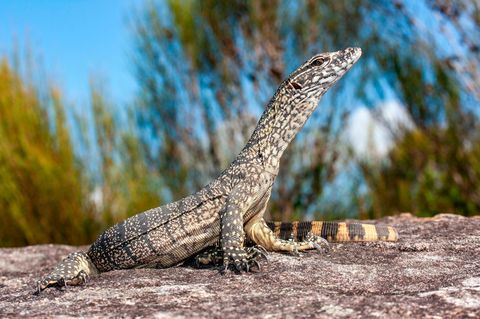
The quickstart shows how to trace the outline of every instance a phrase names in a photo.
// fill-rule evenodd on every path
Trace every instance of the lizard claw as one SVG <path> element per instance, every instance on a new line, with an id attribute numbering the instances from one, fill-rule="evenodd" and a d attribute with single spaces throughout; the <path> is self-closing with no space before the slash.
<path id="1" fill-rule="evenodd" d="M 253 265 L 257 267 L 259 272 L 261 271 L 261 267 L 259 262 L 257 260 L 253 260 L 252 263 Z"/>
<path id="2" fill-rule="evenodd" d="M 226 275 L 228 272 L 229 271 L 228 264 L 226 265 L 220 266 L 220 272 L 222 275 Z"/>
<path id="3" fill-rule="evenodd" d="M 295 244 L 291 253 L 293 256 L 298 256 L 296 257 L 300 256 L 300 253 L 299 253 L 297 245 Z"/>
<path id="4" fill-rule="evenodd" d="M 263 247 L 259 245 L 255 246 L 247 248 L 247 254 L 250 259 L 254 258 L 261 258 L 268 262 L 268 254 L 267 250 Z"/>
<path id="5" fill-rule="evenodd" d="M 257 245 L 252 247 L 255 248 L 255 249 L 260 251 L 264 253 L 264 254 L 268 254 L 268 251 L 264 247 L 260 245 Z"/>
<path id="6" fill-rule="evenodd" d="M 38 295 L 40 294 L 42 290 L 41 288 L 40 281 L 37 281 L 36 285 L 35 290 L 33 293 L 34 295 Z"/>
<path id="7" fill-rule="evenodd" d="M 307 237 L 308 241 L 312 243 L 313 248 L 322 253 L 326 253 L 328 252 L 330 248 L 329 244 L 327 240 L 321 237 L 309 234 Z"/>

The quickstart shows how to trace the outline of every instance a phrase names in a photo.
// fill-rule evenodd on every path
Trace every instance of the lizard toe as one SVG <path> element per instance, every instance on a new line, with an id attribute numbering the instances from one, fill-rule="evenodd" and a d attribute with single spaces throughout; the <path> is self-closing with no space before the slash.
<path id="1" fill-rule="evenodd" d="M 231 269 L 238 273 L 245 271 L 246 272 L 250 272 L 255 269 L 259 271 L 261 269 L 260 266 L 259 259 L 266 259 L 266 255 L 260 248 L 251 247 L 244 250 L 235 250 L 235 252 L 224 252 L 224 271 Z"/>
<path id="2" fill-rule="evenodd" d="M 195 256 L 195 264 L 197 268 L 201 268 L 207 266 L 214 265 L 212 266 L 217 266 L 221 264 L 223 259 L 223 252 L 220 248 L 215 246 L 215 247 L 210 248 L 200 253 Z"/>
<path id="3" fill-rule="evenodd" d="M 55 287 L 60 288 L 68 286 L 66 285 L 72 286 L 81 285 L 87 282 L 89 275 L 98 273 L 95 267 L 89 260 L 88 256 L 82 252 L 76 252 L 70 254 L 50 273 L 37 282 L 36 292 L 40 292 L 49 287 Z"/>
<path id="4" fill-rule="evenodd" d="M 322 237 L 309 234 L 307 237 L 307 241 L 311 243 L 312 247 L 313 248 L 322 253 L 326 253 L 330 250 L 330 246 L 327 240 Z"/>
<path id="5" fill-rule="evenodd" d="M 266 250 L 263 246 L 258 245 L 256 246 L 248 247 L 246 251 L 249 259 L 255 259 L 260 258 L 268 262 L 268 254 Z"/>

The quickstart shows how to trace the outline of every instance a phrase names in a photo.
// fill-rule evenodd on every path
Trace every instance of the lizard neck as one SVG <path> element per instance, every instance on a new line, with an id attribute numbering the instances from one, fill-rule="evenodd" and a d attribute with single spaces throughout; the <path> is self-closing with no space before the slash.
<path id="1" fill-rule="evenodd" d="M 318 104 L 320 98 L 310 98 L 297 94 L 290 86 L 288 80 L 282 83 L 277 91 L 268 104 L 259 121 L 253 133 L 238 158 L 252 162 L 258 165 L 263 165 L 269 171 L 276 174 L 278 171 L 280 160 L 283 153 L 290 143 L 301 129 Z"/>

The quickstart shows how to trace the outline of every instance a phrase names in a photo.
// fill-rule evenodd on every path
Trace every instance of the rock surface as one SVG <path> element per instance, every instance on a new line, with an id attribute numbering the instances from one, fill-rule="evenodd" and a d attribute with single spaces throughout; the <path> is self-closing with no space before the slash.
<path id="1" fill-rule="evenodd" d="M 80 249 L 72 246 L 48 245 L 0 249 L 0 317 L 65 316 L 101 317 L 212 318 L 256 317 L 261 318 L 286 318 L 379 317 L 383 318 L 426 317 L 480 317 L 480 217 L 466 218 L 454 215 L 438 215 L 434 218 L 422 219 L 403 214 L 381 220 L 396 227 L 401 238 L 397 243 L 365 243 L 331 244 L 331 251 L 324 255 L 313 252 L 303 254 L 299 257 L 271 253 L 261 272 L 238 275 L 233 274 L 221 275 L 214 268 L 200 269 L 184 266 L 165 269 L 140 269 L 105 273 L 91 279 L 84 287 L 69 287 L 65 290 L 48 289 L 39 295 L 32 294 L 36 280 L 48 271 L 68 253 Z"/>

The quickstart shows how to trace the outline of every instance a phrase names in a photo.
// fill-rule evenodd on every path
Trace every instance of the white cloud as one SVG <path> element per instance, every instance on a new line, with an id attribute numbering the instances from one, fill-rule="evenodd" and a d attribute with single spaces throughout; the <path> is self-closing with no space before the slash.
<path id="1" fill-rule="evenodd" d="M 90 200 L 95 206 L 100 212 L 103 208 L 104 201 L 103 200 L 103 191 L 101 186 L 96 186 L 93 191 L 89 194 L 89 198 Z"/>
<path id="2" fill-rule="evenodd" d="M 360 107 L 353 112 L 348 118 L 345 133 L 348 142 L 354 150 L 356 156 L 363 158 L 380 159 L 384 157 L 393 146 L 394 141 L 393 137 L 393 133 L 398 131 L 401 128 L 413 128 L 413 123 L 405 109 L 401 104 L 394 100 L 390 100 L 379 104 L 375 109 L 371 110 L 365 107 Z"/>

